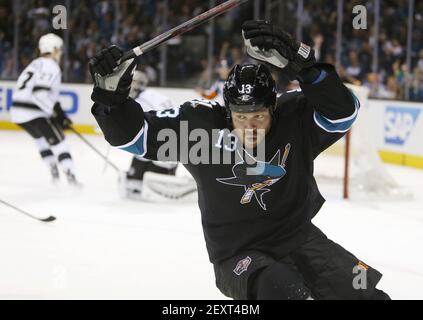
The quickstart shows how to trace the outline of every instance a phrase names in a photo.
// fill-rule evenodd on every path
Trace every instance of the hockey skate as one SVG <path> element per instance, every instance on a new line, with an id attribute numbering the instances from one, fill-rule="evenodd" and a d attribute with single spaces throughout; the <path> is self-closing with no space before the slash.
<path id="1" fill-rule="evenodd" d="M 56 185 L 57 184 L 59 183 L 60 179 L 59 169 L 58 168 L 56 164 L 51 164 L 50 169 L 51 176 L 52 178 L 52 183 Z"/>
<path id="2" fill-rule="evenodd" d="M 133 200 L 142 200 L 141 198 L 142 186 L 142 180 L 136 179 L 131 179 L 128 173 L 124 172 L 123 171 L 120 175 L 118 185 L 119 183 L 119 193 L 122 198 L 125 198 Z"/>
<path id="3" fill-rule="evenodd" d="M 68 181 L 69 185 L 75 188 L 82 188 L 83 186 L 76 178 L 75 174 L 68 170 L 66 173 L 66 177 Z"/>

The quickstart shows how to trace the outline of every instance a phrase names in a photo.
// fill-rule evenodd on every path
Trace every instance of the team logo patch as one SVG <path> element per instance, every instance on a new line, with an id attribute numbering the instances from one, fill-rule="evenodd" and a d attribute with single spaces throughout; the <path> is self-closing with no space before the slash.
<path id="1" fill-rule="evenodd" d="M 250 265 L 252 261 L 252 260 L 248 255 L 246 258 L 238 262 L 236 268 L 233 270 L 236 275 L 239 276 L 248 270 L 248 268 Z"/>
<path id="2" fill-rule="evenodd" d="M 287 143 L 282 161 L 280 159 L 280 150 L 275 154 L 271 161 L 267 162 L 259 162 L 252 158 L 248 163 L 244 160 L 243 160 L 232 167 L 233 177 L 227 178 L 221 178 L 215 179 L 219 182 L 231 186 L 241 187 L 245 190 L 241 198 L 240 203 L 243 205 L 249 204 L 254 198 L 263 210 L 267 210 L 263 197 L 267 193 L 271 191 L 269 187 L 281 180 L 285 176 L 287 172 L 285 168 L 287 158 L 288 158 L 291 147 L 291 145 Z"/>
<path id="3" fill-rule="evenodd" d="M 305 60 L 306 59 L 309 57 L 311 51 L 311 47 L 308 46 L 303 43 L 302 42 L 298 51 L 298 54 L 302 56 Z"/>
<path id="4" fill-rule="evenodd" d="M 253 98 L 249 95 L 243 95 L 241 98 L 242 101 L 246 102 L 251 100 Z"/>

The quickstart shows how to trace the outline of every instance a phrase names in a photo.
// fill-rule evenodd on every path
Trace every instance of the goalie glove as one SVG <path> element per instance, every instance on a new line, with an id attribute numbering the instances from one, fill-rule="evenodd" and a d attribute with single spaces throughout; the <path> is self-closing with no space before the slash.
<path id="1" fill-rule="evenodd" d="M 120 105 L 128 99 L 134 71 L 136 66 L 136 61 L 133 59 L 127 60 L 121 63 L 120 60 L 124 53 L 123 50 L 114 45 L 105 49 L 104 49 L 90 60 L 89 65 L 90 72 L 94 82 L 94 89 L 91 98 L 96 103 L 111 107 Z"/>
<path id="2" fill-rule="evenodd" d="M 301 76 L 308 69 L 314 66 L 316 62 L 314 50 L 310 47 L 293 39 L 289 34 L 279 27 L 272 25 L 265 21 L 246 21 L 242 27 L 243 35 L 248 55 L 252 58 L 272 65 L 276 67 L 287 71 L 288 75 L 291 80 L 298 78 L 301 80 Z"/>

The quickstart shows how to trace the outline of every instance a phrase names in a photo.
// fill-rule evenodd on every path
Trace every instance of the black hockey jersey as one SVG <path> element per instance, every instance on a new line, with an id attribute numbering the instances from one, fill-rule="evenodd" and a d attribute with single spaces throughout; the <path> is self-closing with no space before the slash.
<path id="1" fill-rule="evenodd" d="M 350 90 L 344 86 L 332 66 L 324 64 L 318 64 L 323 76 L 315 84 L 301 84 L 301 90 L 282 94 L 278 99 L 271 130 L 266 136 L 264 153 L 259 160 L 254 153 L 259 150 L 244 150 L 236 135 L 232 133 L 225 108 L 214 102 L 196 101 L 188 102 L 178 108 L 155 112 L 143 112 L 142 106 L 130 99 L 122 105 L 114 108 L 94 104 L 92 111 L 109 144 L 153 160 L 176 160 L 182 162 L 198 184 L 199 204 L 205 238 L 211 262 L 219 262 L 245 250 L 256 250 L 281 257 L 289 253 L 301 240 L 304 235 L 304 229 L 320 209 L 324 202 L 313 176 L 313 161 L 321 152 L 341 138 L 351 127 L 358 113 L 359 103 Z M 177 140 L 177 150 L 163 147 Z"/>

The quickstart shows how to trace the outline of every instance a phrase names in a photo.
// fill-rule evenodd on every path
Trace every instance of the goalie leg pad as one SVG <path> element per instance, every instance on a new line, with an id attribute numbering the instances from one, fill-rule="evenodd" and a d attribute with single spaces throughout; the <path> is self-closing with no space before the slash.
<path id="1" fill-rule="evenodd" d="M 197 200 L 197 189 L 196 182 L 190 177 L 179 177 L 154 173 L 152 172 L 146 172 L 143 180 L 141 196 L 142 200 L 150 202 L 159 202 L 161 203 L 166 202 L 183 201 L 192 202 Z"/>
<path id="2" fill-rule="evenodd" d="M 143 180 L 145 172 L 151 172 L 170 175 L 175 175 L 177 166 L 178 164 L 175 162 L 164 162 L 152 161 L 139 157 L 134 157 L 129 171 L 127 177 L 128 179 L 132 179 Z"/>

